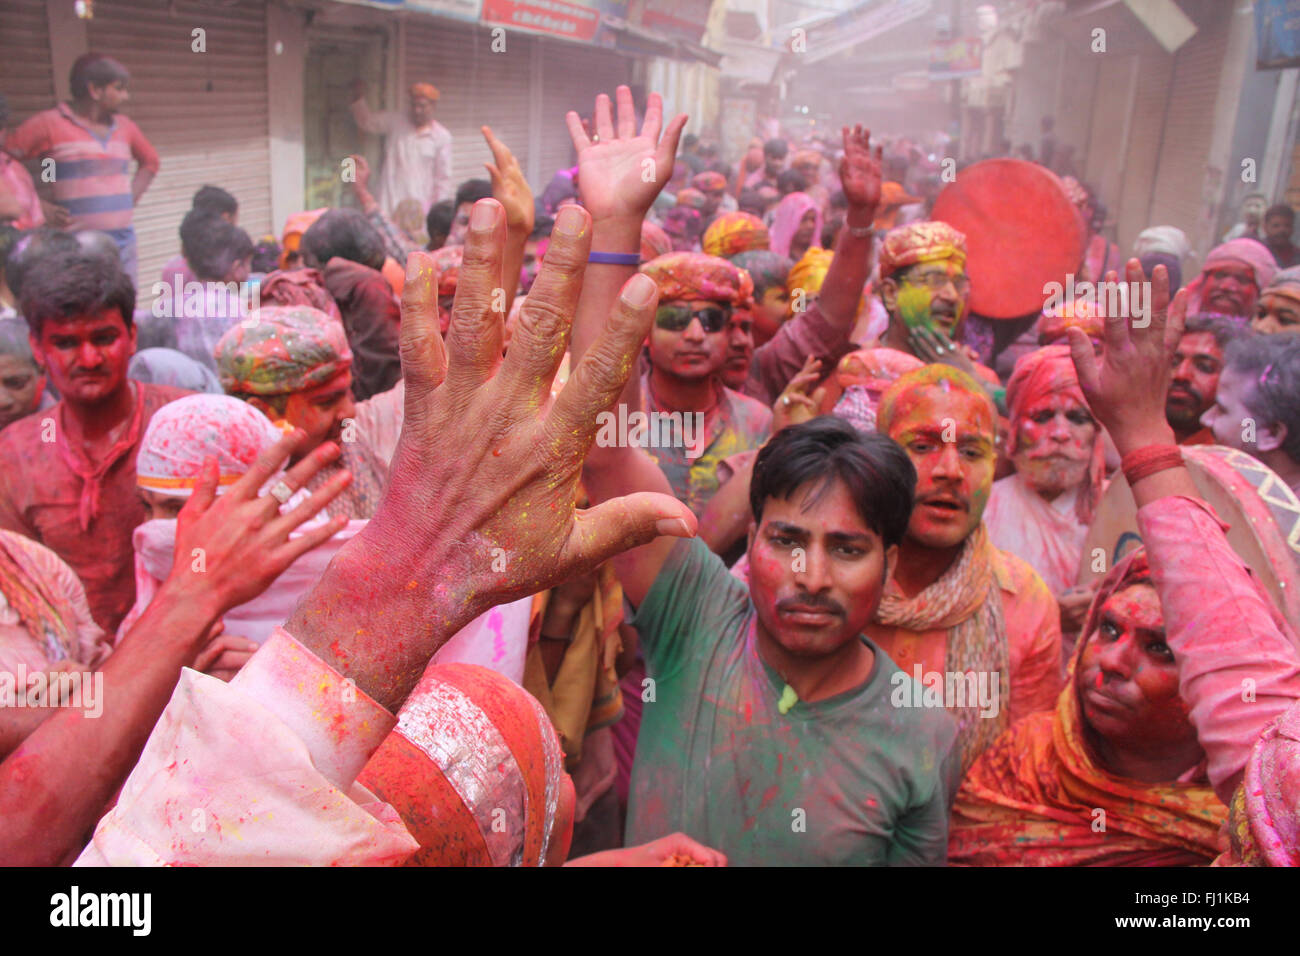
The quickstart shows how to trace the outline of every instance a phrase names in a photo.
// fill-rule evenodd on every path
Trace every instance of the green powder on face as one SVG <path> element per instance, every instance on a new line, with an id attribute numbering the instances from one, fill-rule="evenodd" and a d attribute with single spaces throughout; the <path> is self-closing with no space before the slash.
<path id="1" fill-rule="evenodd" d="M 899 287 L 897 298 L 897 306 L 899 314 L 907 328 L 911 329 L 919 327 L 932 328 L 931 315 L 932 292 L 925 286 L 916 286 L 903 282 Z"/>

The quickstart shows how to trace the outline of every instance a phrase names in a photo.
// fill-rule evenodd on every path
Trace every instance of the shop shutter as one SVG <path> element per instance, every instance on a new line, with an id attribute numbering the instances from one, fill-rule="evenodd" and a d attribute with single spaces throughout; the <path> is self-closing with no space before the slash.
<path id="1" fill-rule="evenodd" d="M 137 0 L 95 4 L 95 17 L 87 22 L 89 48 L 118 57 L 131 72 L 130 101 L 126 110 L 160 154 L 162 169 L 134 213 L 139 245 L 139 287 L 143 297 L 159 276 L 162 265 L 179 251 L 178 229 L 195 191 L 205 183 L 219 186 L 234 194 L 240 203 L 239 224 L 254 240 L 271 231 L 265 7 L 263 0 L 241 0 L 236 4 L 178 1 L 167 4 Z M 206 53 L 192 52 L 193 29 L 205 29 Z"/>
<path id="2" fill-rule="evenodd" d="M 1148 51 L 1138 56 L 1138 74 L 1131 118 L 1128 148 L 1122 162 L 1121 188 L 1117 205 L 1118 219 L 1117 238 L 1122 254 L 1127 255 L 1139 233 L 1150 225 L 1159 224 L 1148 217 L 1165 121 L 1166 104 L 1170 95 L 1169 85 L 1173 75 L 1174 58 L 1152 42 Z"/>
<path id="3" fill-rule="evenodd" d="M 591 113 L 597 95 L 603 91 L 613 97 L 618 85 L 630 83 L 632 77 L 633 59 L 628 53 L 558 40 L 542 39 L 542 89 L 540 183 L 533 184 L 536 189 L 544 188 L 556 171 L 571 166 L 574 160 L 571 140 L 565 122 L 565 115 L 570 109 L 587 116 Z"/>
<path id="4" fill-rule="evenodd" d="M 521 33 L 506 32 L 504 52 L 493 52 L 491 29 L 447 19 L 411 16 L 406 23 L 403 59 L 406 84 L 430 81 L 441 91 L 436 117 L 453 136 L 453 183 L 458 184 L 469 178 L 488 178 L 483 164 L 492 158 L 480 132 L 481 125 L 489 125 L 525 167 L 528 147 L 529 117 L 530 55 L 535 39 Z M 397 108 L 405 108 L 405 95 Z"/>
<path id="5" fill-rule="evenodd" d="M 1165 125 L 1159 159 L 1159 171 L 1152 185 L 1152 200 L 1147 219 L 1147 225 L 1173 225 L 1183 230 L 1195 246 L 1206 229 L 1206 212 L 1217 197 L 1207 195 L 1210 184 L 1205 144 L 1212 142 L 1221 67 L 1225 56 L 1232 10 L 1226 3 L 1198 21 L 1200 29 L 1173 57 L 1172 74 L 1165 109 Z"/>
<path id="6" fill-rule="evenodd" d="M 0 88 L 7 98 L 10 114 L 10 128 L 15 127 L 29 117 L 56 104 L 47 15 L 43 0 L 0 0 L 0 60 L 3 77 Z"/>

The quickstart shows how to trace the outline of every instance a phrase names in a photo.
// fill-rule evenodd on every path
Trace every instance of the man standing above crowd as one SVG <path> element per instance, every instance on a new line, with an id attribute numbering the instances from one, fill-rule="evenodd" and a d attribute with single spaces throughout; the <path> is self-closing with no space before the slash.
<path id="1" fill-rule="evenodd" d="M 395 217 L 398 204 L 411 197 L 419 202 L 423 217 L 435 203 L 452 198 L 452 137 L 448 130 L 433 118 L 440 93 L 431 83 L 413 83 L 409 90 L 409 108 L 405 115 L 394 110 L 372 115 L 365 101 L 365 82 L 358 79 L 353 86 L 352 114 L 359 128 L 372 135 L 384 135 L 386 154 L 379 180 L 377 198 L 385 214 L 391 218 Z"/>
<path id="2" fill-rule="evenodd" d="M 54 160 L 54 175 L 51 182 L 54 204 L 45 204 L 45 215 L 50 225 L 75 231 L 90 229 L 108 233 L 118 245 L 123 271 L 134 284 L 137 264 L 136 236 L 132 223 L 133 210 L 161 167 L 157 152 L 132 120 L 119 112 L 128 100 L 129 73 L 121 63 L 103 54 L 85 53 L 74 62 L 70 78 L 71 101 L 32 116 L 9 135 L 4 148 L 20 159 L 42 158 Z M 133 178 L 128 178 L 131 158 L 139 164 Z"/>
<path id="3" fill-rule="evenodd" d="M 12 423 L 0 435 L 0 527 L 24 534 L 46 545 L 71 566 L 86 588 L 91 614 L 104 630 L 114 632 L 134 601 L 132 530 L 148 516 L 136 490 L 135 457 L 146 426 L 157 408 L 187 393 L 174 387 L 133 382 L 127 378 L 127 365 L 135 349 L 136 333 L 132 320 L 136 295 L 131 282 L 115 261 L 78 250 L 50 250 L 25 267 L 21 290 L 22 311 L 29 325 L 32 349 L 63 398 L 54 407 Z"/>

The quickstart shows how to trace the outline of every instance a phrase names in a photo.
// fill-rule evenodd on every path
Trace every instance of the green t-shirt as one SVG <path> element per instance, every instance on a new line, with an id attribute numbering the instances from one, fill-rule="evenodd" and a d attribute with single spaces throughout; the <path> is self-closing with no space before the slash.
<path id="1" fill-rule="evenodd" d="M 945 710 L 892 706 L 893 688 L 907 685 L 899 699 L 914 700 L 912 682 L 881 649 L 862 636 L 876 655 L 872 673 L 863 685 L 816 703 L 797 702 L 785 715 L 777 710 L 785 682 L 761 660 L 756 646 L 755 613 L 748 590 L 698 538 L 678 542 L 634 618 L 652 682 L 643 689 L 643 713 L 632 776 L 626 843 L 633 846 L 678 831 L 726 853 L 731 863 L 745 865 L 936 865 L 945 863 L 950 796 L 956 790 L 955 724 Z"/>

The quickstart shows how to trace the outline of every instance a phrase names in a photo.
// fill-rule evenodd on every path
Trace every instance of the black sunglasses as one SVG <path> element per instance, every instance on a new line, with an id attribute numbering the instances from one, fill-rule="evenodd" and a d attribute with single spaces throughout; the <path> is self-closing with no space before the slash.
<path id="1" fill-rule="evenodd" d="M 667 331 L 679 332 L 688 328 L 693 318 L 698 318 L 702 328 L 706 333 L 715 333 L 724 330 L 731 316 L 731 310 L 729 306 L 711 305 L 698 310 L 693 310 L 687 305 L 660 305 L 656 312 L 656 326 Z"/>

